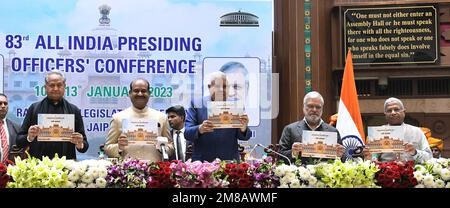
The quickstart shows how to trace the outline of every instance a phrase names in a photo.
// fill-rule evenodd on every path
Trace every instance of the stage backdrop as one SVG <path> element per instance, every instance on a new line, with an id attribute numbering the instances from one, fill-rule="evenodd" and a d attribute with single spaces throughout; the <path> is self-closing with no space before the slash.
<path id="1" fill-rule="evenodd" d="M 81 159 L 97 157 L 100 144 L 105 142 L 111 116 L 131 105 L 128 95 L 129 85 L 132 80 L 139 77 L 149 80 L 151 84 L 151 97 L 149 106 L 162 111 L 172 105 L 179 104 L 187 107 L 191 99 L 208 95 L 203 86 L 208 74 L 214 71 L 237 72 L 230 76 L 234 84 L 230 93 L 235 93 L 236 99 L 245 99 L 245 107 L 249 116 L 253 137 L 249 143 L 242 143 L 248 150 L 256 143 L 267 145 L 271 142 L 271 116 L 272 102 L 271 68 L 273 17 L 273 2 L 269 0 L 240 1 L 236 0 L 223 1 L 207 0 L 159 0 L 143 1 L 139 0 L 115 1 L 79 0 L 58 1 L 46 0 L 34 1 L 33 0 L 2 1 L 0 16 L 0 68 L 3 78 L 0 82 L 1 91 L 9 97 L 9 118 L 21 124 L 29 106 L 45 97 L 44 78 L 48 71 L 56 69 L 62 71 L 67 77 L 66 99 L 80 107 L 90 145 L 87 154 L 78 154 Z"/>

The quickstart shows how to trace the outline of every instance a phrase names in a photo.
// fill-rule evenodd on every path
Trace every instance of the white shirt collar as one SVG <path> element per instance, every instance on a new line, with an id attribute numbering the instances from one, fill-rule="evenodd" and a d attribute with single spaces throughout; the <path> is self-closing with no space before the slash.
<path id="1" fill-rule="evenodd" d="M 321 126 L 324 122 L 321 118 L 320 121 L 318 125 L 317 124 L 316 128 L 312 128 L 310 124 L 307 122 L 306 118 L 303 119 L 309 128 L 314 131 Z"/>

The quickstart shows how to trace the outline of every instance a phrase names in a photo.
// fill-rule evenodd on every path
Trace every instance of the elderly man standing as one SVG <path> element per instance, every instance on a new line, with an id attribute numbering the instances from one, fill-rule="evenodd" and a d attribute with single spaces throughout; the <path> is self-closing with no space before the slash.
<path id="1" fill-rule="evenodd" d="M 397 158 L 397 154 L 391 153 L 373 154 L 371 158 L 378 160 L 382 162 L 391 161 L 397 159 L 400 159 L 405 161 L 414 160 L 419 162 L 423 162 L 427 160 L 432 158 L 432 153 L 427 140 L 424 134 L 420 128 L 404 123 L 405 115 L 405 108 L 401 100 L 391 97 L 386 100 L 384 104 L 384 112 L 387 125 L 392 126 L 399 126 L 403 129 L 404 135 L 403 141 L 405 142 L 404 153 L 400 154 L 400 158 Z"/>
<path id="2" fill-rule="evenodd" d="M 208 115 L 207 102 L 214 101 L 227 101 L 227 95 L 228 85 L 226 75 L 222 72 L 215 72 L 209 75 L 211 76 L 208 85 L 210 95 L 198 100 L 193 101 L 187 111 L 185 139 L 193 143 L 192 160 L 208 161 L 212 161 L 218 158 L 222 160 L 240 160 L 238 148 L 238 140 L 249 140 L 251 136 L 251 133 L 247 126 L 249 121 L 247 115 L 243 115 L 239 118 L 243 128 L 214 129 L 213 123 L 207 119 Z M 196 104 L 201 106 L 197 108 Z"/>
<path id="3" fill-rule="evenodd" d="M 30 156 L 40 158 L 47 155 L 50 159 L 54 157 L 56 153 L 61 157 L 65 155 L 67 159 L 76 159 L 76 151 L 83 153 L 87 151 L 89 145 L 85 134 L 84 125 L 80 111 L 78 107 L 70 103 L 64 98 L 66 83 L 66 79 L 60 71 L 51 71 L 45 78 L 45 86 L 44 86 L 47 97 L 40 101 L 32 104 L 28 109 L 22 124 L 21 129 L 17 137 L 17 145 L 20 149 L 29 146 L 29 152 Z M 74 114 L 75 128 L 74 132 L 71 136 L 70 142 L 46 142 L 38 141 L 37 138 L 41 129 L 37 124 L 38 122 L 38 114 Z"/>
<path id="4" fill-rule="evenodd" d="M 285 127 L 280 138 L 279 143 L 281 147 L 281 153 L 293 161 L 300 157 L 301 157 L 302 145 L 302 135 L 304 130 L 314 131 L 337 132 L 337 154 L 342 155 L 344 151 L 344 147 L 342 146 L 342 142 L 337 129 L 324 122 L 321 117 L 322 116 L 324 101 L 322 96 L 316 91 L 313 91 L 306 94 L 303 101 L 303 108 L 304 118 L 301 120 L 290 124 Z M 305 158 L 302 158 L 302 162 L 305 162 Z"/>
<path id="5" fill-rule="evenodd" d="M 128 138 L 122 131 L 122 123 L 124 119 L 137 119 L 156 120 L 159 126 L 157 134 L 159 136 L 167 137 L 169 142 L 166 146 L 166 150 L 169 156 L 173 154 L 174 150 L 168 126 L 169 125 L 165 114 L 156 110 L 146 107 L 150 97 L 150 85 L 148 81 L 144 79 L 135 79 L 130 84 L 129 95 L 132 105 L 132 106 L 124 110 L 113 115 L 105 146 L 105 152 L 109 157 L 122 158 L 126 158 L 128 155 L 152 162 L 161 161 L 163 160 L 162 153 L 157 149 L 156 145 L 150 144 L 142 144 L 128 145 Z"/>

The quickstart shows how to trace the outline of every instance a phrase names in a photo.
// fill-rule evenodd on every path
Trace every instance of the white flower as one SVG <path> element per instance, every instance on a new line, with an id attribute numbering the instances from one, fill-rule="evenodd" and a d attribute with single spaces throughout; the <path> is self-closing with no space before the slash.
<path id="1" fill-rule="evenodd" d="M 312 176 L 308 178 L 308 182 L 310 186 L 311 186 L 317 183 L 317 178 L 313 176 Z"/>
<path id="2" fill-rule="evenodd" d="M 441 165 L 437 164 L 433 165 L 432 173 L 433 172 L 435 174 L 440 175 L 441 173 L 442 168 Z"/>
<path id="3" fill-rule="evenodd" d="M 290 172 L 285 175 L 286 180 L 291 181 L 295 179 L 296 179 L 296 175 L 294 173 Z"/>
<path id="4" fill-rule="evenodd" d="M 86 174 L 85 174 L 81 177 L 81 181 L 84 183 L 88 184 L 92 183 L 94 179 L 90 173 L 89 175 L 87 171 Z"/>
<path id="5" fill-rule="evenodd" d="M 288 188 L 290 187 L 286 184 L 282 184 L 277 188 Z"/>
<path id="6" fill-rule="evenodd" d="M 74 170 L 76 163 L 74 160 L 66 160 L 64 164 L 65 168 L 70 170 Z"/>
<path id="7" fill-rule="evenodd" d="M 315 187 L 320 188 L 325 188 L 325 184 L 322 182 L 320 181 L 316 183 L 315 186 Z"/>
<path id="8" fill-rule="evenodd" d="M 290 180 L 286 177 L 282 177 L 280 180 L 280 184 L 282 185 L 286 185 L 290 183 Z"/>
<path id="9" fill-rule="evenodd" d="M 423 183 L 427 188 L 433 188 L 435 184 L 434 183 L 434 179 L 432 175 L 431 174 L 427 174 L 424 176 Z"/>
<path id="10" fill-rule="evenodd" d="M 445 158 L 439 158 L 438 160 L 437 158 L 437 163 L 441 164 L 443 167 L 448 167 L 450 160 Z"/>
<path id="11" fill-rule="evenodd" d="M 281 165 L 277 167 L 276 167 L 275 171 L 275 175 L 281 177 L 285 175 L 286 173 L 286 171 L 287 165 L 283 165 L 285 164 Z"/>
<path id="12" fill-rule="evenodd" d="M 306 168 L 310 173 L 310 174 L 314 175 L 316 171 L 315 168 L 315 166 L 313 165 L 307 165 Z"/>
<path id="13" fill-rule="evenodd" d="M 423 173 L 420 171 L 416 171 L 413 173 L 415 178 L 417 179 L 418 183 L 420 183 L 424 178 Z"/>
<path id="14" fill-rule="evenodd" d="M 76 184 L 70 181 L 69 180 L 66 184 L 66 188 L 76 188 Z"/>
<path id="15" fill-rule="evenodd" d="M 100 169 L 99 167 L 98 177 L 105 178 L 106 178 L 106 177 L 108 173 L 107 172 L 107 168 L 103 167 L 101 167 Z"/>
<path id="16" fill-rule="evenodd" d="M 444 188 L 445 186 L 445 182 L 442 180 L 441 179 L 437 179 L 435 182 L 436 187 L 439 188 Z"/>
<path id="17" fill-rule="evenodd" d="M 93 177 L 91 178 L 98 178 L 99 176 L 99 171 L 97 167 L 93 167 L 89 168 L 89 169 L 86 174 L 90 173 L 89 174 Z"/>
<path id="18" fill-rule="evenodd" d="M 450 188 L 450 182 L 446 184 L 445 188 Z"/>
<path id="19" fill-rule="evenodd" d="M 105 178 L 97 178 L 95 181 L 96 187 L 101 188 L 105 188 L 107 184 L 107 180 L 106 182 Z"/>
<path id="20" fill-rule="evenodd" d="M 299 175 L 302 180 L 307 180 L 311 175 L 307 169 L 303 168 L 299 168 Z"/>
<path id="21" fill-rule="evenodd" d="M 82 183 L 78 184 L 77 188 L 87 188 L 87 185 L 85 183 Z"/>
<path id="22" fill-rule="evenodd" d="M 86 188 L 97 188 L 96 184 L 95 183 L 92 183 L 88 184 Z"/>
<path id="23" fill-rule="evenodd" d="M 77 172 L 75 171 L 71 171 L 68 176 L 68 180 L 72 182 L 77 182 L 79 179 L 80 178 Z"/>
<path id="24" fill-rule="evenodd" d="M 444 181 L 449 181 L 450 179 L 450 170 L 448 169 L 442 169 L 440 173 L 441 176 Z"/>
<path id="25" fill-rule="evenodd" d="M 291 181 L 290 187 L 293 188 L 300 188 L 300 181 L 297 179 L 295 179 Z"/>
<path id="26" fill-rule="evenodd" d="M 426 168 L 422 165 L 415 165 L 415 170 L 418 171 L 423 172 L 427 172 Z"/>
<path id="27" fill-rule="evenodd" d="M 426 187 L 422 184 L 419 184 L 414 187 L 416 188 L 424 188 Z"/>

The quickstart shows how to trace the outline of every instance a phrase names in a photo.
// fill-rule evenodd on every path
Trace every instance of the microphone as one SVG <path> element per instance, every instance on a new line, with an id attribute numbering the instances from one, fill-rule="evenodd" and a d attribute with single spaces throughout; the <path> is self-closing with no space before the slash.
<path id="1" fill-rule="evenodd" d="M 258 146 L 263 148 L 266 149 L 267 149 L 268 153 L 272 153 L 271 152 L 279 156 L 284 158 L 285 159 L 289 162 L 289 165 L 292 165 L 291 160 L 287 157 L 286 156 L 275 151 L 274 151 L 266 146 L 263 145 L 259 143 L 255 144 L 251 151 L 249 153 L 250 156 L 251 154 Z"/>
<path id="2" fill-rule="evenodd" d="M 157 137 L 157 141 L 156 148 L 162 152 L 163 160 L 165 161 L 169 159 L 168 155 L 165 149 L 166 144 L 168 143 L 168 139 L 165 137 Z"/>

